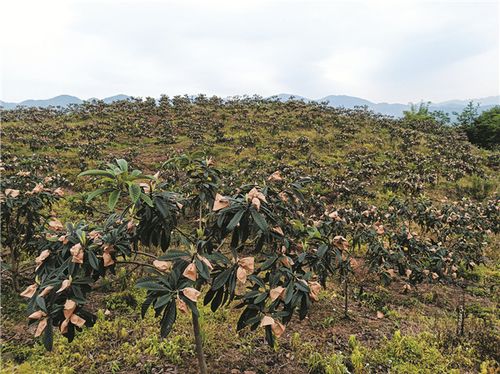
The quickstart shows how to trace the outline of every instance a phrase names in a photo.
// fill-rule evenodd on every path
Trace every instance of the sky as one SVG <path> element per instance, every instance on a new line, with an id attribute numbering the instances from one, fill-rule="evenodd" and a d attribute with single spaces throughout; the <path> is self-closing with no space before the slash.
<path id="1" fill-rule="evenodd" d="M 223 96 L 290 93 L 315 99 L 334 94 L 357 96 L 376 102 L 412 102 L 478 98 L 500 94 L 499 51 L 499 1 L 483 1 L 384 1 L 244 0 L 164 1 L 142 0 L 132 1 L 16 0 L 2 2 L 0 50 L 0 100 L 16 102 L 28 99 L 43 99 L 62 94 L 74 95 L 84 99 L 124 94 L 140 97 L 200 93 Z"/>

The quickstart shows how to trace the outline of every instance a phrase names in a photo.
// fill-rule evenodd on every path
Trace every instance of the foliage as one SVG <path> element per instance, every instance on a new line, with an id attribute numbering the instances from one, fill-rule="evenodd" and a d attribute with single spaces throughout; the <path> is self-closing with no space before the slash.
<path id="1" fill-rule="evenodd" d="M 410 121 L 427 121 L 441 125 L 445 125 L 450 123 L 450 118 L 448 114 L 442 111 L 430 111 L 429 107 L 431 103 L 429 102 L 426 103 L 422 102 L 417 105 L 413 103 L 410 104 L 410 109 L 406 111 L 403 111 L 403 116 L 405 120 Z"/>
<path id="2" fill-rule="evenodd" d="M 500 140 L 500 106 L 496 106 L 484 112 L 471 124 L 467 124 L 463 127 L 470 142 L 484 148 L 491 149 L 499 148 Z"/>
<path id="3" fill-rule="evenodd" d="M 19 274 L 19 264 L 22 255 L 35 252 L 42 235 L 42 226 L 49 220 L 50 216 L 48 211 L 57 199 L 63 195 L 63 190 L 59 187 L 53 190 L 44 186 L 42 182 L 50 185 L 53 181 L 52 177 L 42 180 L 28 171 L 21 171 L 10 177 L 2 179 L 2 192 L 0 198 L 1 226 L 1 246 L 10 250 L 10 265 L 9 269 L 12 275 L 13 288 L 18 289 L 17 278 Z M 56 219 L 48 224 L 53 225 L 61 224 Z"/>
<path id="4" fill-rule="evenodd" d="M 479 116 L 479 103 L 474 104 L 471 100 L 461 113 L 454 112 L 453 114 L 456 115 L 456 119 L 455 124 L 459 126 L 463 126 L 465 127 L 469 126 L 473 126 Z"/>

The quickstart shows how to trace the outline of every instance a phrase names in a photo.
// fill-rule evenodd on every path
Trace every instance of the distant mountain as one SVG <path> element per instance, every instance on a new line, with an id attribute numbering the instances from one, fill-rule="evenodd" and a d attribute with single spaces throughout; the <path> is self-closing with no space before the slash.
<path id="1" fill-rule="evenodd" d="M 328 105 L 331 106 L 338 107 L 353 108 L 356 106 L 363 106 L 365 105 L 370 106 L 374 104 L 367 100 L 360 98 L 351 96 L 343 95 L 331 95 L 320 99 L 314 100 L 320 102 L 328 102 Z"/>
<path id="2" fill-rule="evenodd" d="M 482 105 L 500 105 L 500 96 L 488 96 L 490 97 L 486 97 L 477 99 L 472 99 L 472 102 L 473 101 L 481 104 Z M 439 105 L 453 105 L 466 106 L 471 100 L 449 100 L 451 101 L 447 101 L 439 103 Z"/>
<path id="3" fill-rule="evenodd" d="M 283 101 L 287 101 L 293 98 L 295 100 L 301 100 L 306 102 L 313 101 L 313 100 L 297 95 L 289 94 L 285 93 L 281 93 L 270 98 L 276 98 L 280 101 L 285 102 Z"/>
<path id="4" fill-rule="evenodd" d="M 36 107 L 40 107 L 57 106 L 64 107 L 70 104 L 79 104 L 83 101 L 77 97 L 68 95 L 60 95 L 50 99 L 40 100 L 26 100 L 19 103 L 11 103 L 0 101 L 0 105 L 7 109 L 11 109 L 17 106 Z"/>
<path id="5" fill-rule="evenodd" d="M 82 103 L 82 100 L 77 97 L 68 95 L 61 95 L 50 99 L 44 100 L 26 100 L 21 103 L 21 105 L 32 107 L 40 107 L 57 106 L 64 107 L 68 105 L 73 103 L 78 104 Z"/>
<path id="6" fill-rule="evenodd" d="M 27 100 L 17 103 L 8 102 L 0 101 L 0 106 L 6 109 L 13 109 L 18 106 L 35 107 L 43 107 L 45 108 L 50 106 L 59 107 L 65 107 L 71 104 L 81 104 L 84 100 L 74 96 L 66 95 L 60 95 L 49 99 L 41 100 Z M 124 95 L 120 94 L 102 99 L 105 103 L 110 103 L 115 101 L 124 100 L 131 98 L 131 96 Z M 87 100 L 99 100 L 95 98 L 91 98 Z"/>
<path id="7" fill-rule="evenodd" d="M 120 94 L 118 95 L 117 95 L 109 97 L 102 99 L 103 102 L 108 103 L 108 104 L 116 101 L 127 100 L 131 98 L 131 96 Z"/>
<path id="8" fill-rule="evenodd" d="M 302 100 L 306 102 L 314 101 L 319 102 L 327 102 L 329 106 L 336 107 L 342 107 L 350 109 L 365 106 L 369 109 L 382 114 L 398 117 L 402 116 L 403 112 L 410 109 L 410 104 L 390 103 L 375 103 L 362 98 L 344 95 L 332 95 L 317 99 L 311 99 L 291 94 L 281 94 L 274 96 L 283 101 L 291 100 L 292 96 L 295 100 Z M 461 112 L 470 101 L 480 104 L 479 112 L 487 110 L 496 105 L 500 105 L 500 96 L 491 96 L 483 98 L 466 100 L 452 100 L 439 103 L 431 103 L 429 109 L 433 111 L 441 110 L 447 113 L 453 118 L 453 112 Z"/>

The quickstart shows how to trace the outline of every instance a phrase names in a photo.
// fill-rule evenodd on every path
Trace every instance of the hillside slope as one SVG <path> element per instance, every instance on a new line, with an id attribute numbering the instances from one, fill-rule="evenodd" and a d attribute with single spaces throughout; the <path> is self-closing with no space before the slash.
<path id="1" fill-rule="evenodd" d="M 336 215 L 328 212 L 364 218 L 349 225 L 349 230 L 380 228 L 383 219 L 386 232 L 374 234 L 390 248 L 391 215 L 395 210 L 404 217 L 393 226 L 403 227 L 403 240 L 415 239 L 417 245 L 441 246 L 436 232 L 454 244 L 460 243 L 460 231 L 484 239 L 484 263 L 467 272 L 467 284 L 437 279 L 407 287 L 410 275 L 401 268 L 401 277 L 390 284 L 380 283 L 377 267 L 368 268 L 367 245 L 352 246 L 354 257 L 350 289 L 333 277 L 319 294 L 307 318 L 300 321 L 295 315 L 273 349 L 264 344 L 263 331 L 235 330 L 241 311 L 229 303 L 212 314 L 209 306 L 199 305 L 205 350 L 210 373 L 422 373 L 497 372 L 500 344 L 498 306 L 499 267 L 498 200 L 500 154 L 473 147 L 459 130 L 426 122 L 416 122 L 394 119 L 363 110 L 338 109 L 314 103 L 249 98 L 229 100 L 201 96 L 194 99 L 179 96 L 171 99 L 118 101 L 110 104 L 86 102 L 70 111 L 32 108 L 2 112 L 2 157 L 3 179 L 35 177 L 46 185 L 62 186 L 67 194 L 47 214 L 65 222 L 98 221 L 108 205 L 105 199 L 95 201 L 93 207 L 85 202 L 85 194 L 92 186 L 88 179 L 76 177 L 83 169 L 100 168 L 118 158 L 127 159 L 133 167 L 152 174 L 159 170 L 163 182 L 184 192 L 192 171 L 190 163 L 174 170 L 163 166 L 166 161 L 183 154 L 187 160 L 203 155 L 220 170 L 220 193 L 229 194 L 247 184 L 270 185 L 269 176 L 277 170 L 286 182 L 309 181 L 304 190 L 306 203 L 289 200 L 294 219 L 286 220 L 285 233 L 313 231 L 324 219 L 335 223 Z M 33 372 L 144 373 L 195 373 L 196 365 L 189 315 L 180 314 L 169 338 L 159 339 L 158 319 L 151 313 L 139 318 L 145 291 L 132 288 L 139 275 L 131 263 L 95 284 L 87 307 L 98 316 L 95 326 L 77 334 L 72 344 L 55 332 L 53 352 L 47 353 L 26 326 L 25 310 L 27 302 L 11 290 L 9 277 L 2 270 L 2 372 L 29 373 Z M 196 212 L 188 212 L 181 223 L 180 231 L 203 223 Z M 457 336 L 457 310 L 467 304 L 465 334 Z M 443 209 L 435 230 L 424 221 Z M 307 250 L 307 238 L 298 236 L 295 250 Z M 33 268 L 34 256 L 24 255 L 23 267 Z M 21 280 L 27 285 L 32 283 L 33 273 L 26 272 Z M 342 312 L 349 299 L 349 318 Z M 185 245 L 180 239 L 173 248 Z M 412 217 L 414 206 L 421 210 Z M 196 229 L 188 235 L 202 235 Z M 245 249 L 253 251 L 253 241 Z M 475 221 L 465 224 L 471 215 Z"/>
<path id="2" fill-rule="evenodd" d="M 55 111 L 28 110 L 24 111 L 5 112 L 3 128 L 4 134 L 3 156 L 6 163 L 14 157 L 36 154 L 37 158 L 48 157 L 53 161 L 47 166 L 71 179 L 86 167 L 99 165 L 99 160 L 108 161 L 121 156 L 140 167 L 151 171 L 173 156 L 187 152 L 201 152 L 214 158 L 221 167 L 229 171 L 238 170 L 256 182 L 277 168 L 284 169 L 284 173 L 307 174 L 313 178 L 320 189 L 335 198 L 361 197 L 376 198 L 389 192 L 404 194 L 428 193 L 437 197 L 453 196 L 461 178 L 467 179 L 472 175 L 495 180 L 498 169 L 498 153 L 486 152 L 471 145 L 463 134 L 454 129 L 427 123 L 415 123 L 391 119 L 368 111 L 340 109 L 294 101 L 284 103 L 261 100 L 238 100 L 225 103 L 218 99 L 199 99 L 192 102 L 184 98 L 176 98 L 172 104 L 156 106 L 150 102 L 123 102 L 102 106 L 89 104 L 81 107 L 81 113 L 59 114 Z"/>

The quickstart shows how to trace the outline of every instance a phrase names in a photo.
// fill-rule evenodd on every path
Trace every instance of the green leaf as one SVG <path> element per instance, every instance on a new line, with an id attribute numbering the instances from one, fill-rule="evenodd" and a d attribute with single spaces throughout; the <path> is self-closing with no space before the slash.
<path id="1" fill-rule="evenodd" d="M 47 310 L 45 300 L 43 297 L 39 296 L 37 296 L 36 299 L 36 303 L 40 308 L 43 312 L 47 313 Z"/>
<path id="2" fill-rule="evenodd" d="M 162 307 L 171 301 L 171 294 L 169 293 L 159 297 L 156 301 L 154 305 L 154 309 L 157 309 Z"/>
<path id="3" fill-rule="evenodd" d="M 147 296 L 144 302 L 141 307 L 141 318 L 144 318 L 149 308 L 154 300 L 154 296 L 151 294 Z"/>
<path id="4" fill-rule="evenodd" d="M 206 294 L 203 301 L 203 305 L 205 305 L 205 306 L 212 301 L 216 293 L 216 291 L 209 289 Z"/>
<path id="5" fill-rule="evenodd" d="M 141 175 L 142 174 L 140 170 L 133 170 L 130 174 L 130 176 L 135 178 Z"/>
<path id="6" fill-rule="evenodd" d="M 167 219 L 170 215 L 169 208 L 168 204 L 165 198 L 161 196 L 156 196 L 154 201 L 156 209 L 157 209 L 163 219 Z"/>
<path id="7" fill-rule="evenodd" d="M 211 304 L 211 308 L 212 312 L 216 312 L 216 311 L 222 303 L 223 299 L 225 293 L 223 288 L 221 288 L 217 291 L 216 292 L 215 296 L 213 299 Z"/>
<path id="8" fill-rule="evenodd" d="M 105 193 L 113 191 L 113 189 L 111 188 L 103 188 L 94 191 L 88 194 L 86 200 L 87 203 L 94 199 L 95 198 Z"/>
<path id="9" fill-rule="evenodd" d="M 196 257 L 194 262 L 197 270 L 204 279 L 208 281 L 210 280 L 210 271 L 207 265 Z"/>
<path id="10" fill-rule="evenodd" d="M 88 170 L 79 174 L 78 177 L 87 176 L 106 176 L 110 178 L 114 178 L 115 176 L 114 174 L 109 171 L 101 170 Z"/>
<path id="11" fill-rule="evenodd" d="M 99 265 L 99 261 L 97 257 L 93 251 L 91 250 L 89 250 L 87 251 L 89 262 L 91 266 L 94 270 L 98 271 L 100 267 Z"/>
<path id="12" fill-rule="evenodd" d="M 254 209 L 252 207 L 251 211 L 252 217 L 254 221 L 262 232 L 266 233 L 268 230 L 268 225 L 263 216 Z"/>
<path id="13" fill-rule="evenodd" d="M 108 202 L 108 206 L 109 210 L 114 210 L 115 207 L 120 196 L 120 191 L 118 190 L 112 190 L 114 191 L 110 194 Z"/>
<path id="14" fill-rule="evenodd" d="M 265 337 L 268 344 L 271 348 L 274 348 L 274 337 L 271 326 L 267 325 L 269 326 L 265 326 Z"/>
<path id="15" fill-rule="evenodd" d="M 183 297 L 183 300 L 186 304 L 191 310 L 194 315 L 198 317 L 199 317 L 199 312 L 197 308 L 196 303 L 187 298 Z"/>
<path id="16" fill-rule="evenodd" d="M 233 270 L 233 268 L 228 268 L 220 273 L 214 280 L 212 287 L 213 290 L 216 290 L 220 288 L 226 284 Z"/>
<path id="17" fill-rule="evenodd" d="M 136 287 L 140 288 L 144 288 L 148 290 L 149 291 L 170 291 L 166 287 L 162 285 L 152 281 L 147 281 L 143 282 L 139 281 L 136 285 Z"/>
<path id="18" fill-rule="evenodd" d="M 162 338 L 165 338 L 170 332 L 176 319 L 177 313 L 176 307 L 176 303 L 172 300 L 165 309 L 161 322 L 161 327 L 160 334 Z"/>
<path id="19" fill-rule="evenodd" d="M 289 304 L 294 294 L 293 289 L 294 291 L 294 282 L 292 281 L 291 280 L 286 288 L 284 302 L 285 304 Z"/>
<path id="20" fill-rule="evenodd" d="M 122 159 L 117 159 L 116 162 L 120 168 L 122 172 L 128 172 L 128 164 L 126 160 Z"/>
<path id="21" fill-rule="evenodd" d="M 236 213 L 228 224 L 226 228 L 226 230 L 230 231 L 234 230 L 234 229 L 240 221 L 242 217 L 245 212 L 245 209 L 241 209 Z"/>
<path id="22" fill-rule="evenodd" d="M 183 251 L 174 250 L 170 250 L 163 255 L 158 258 L 160 260 L 170 261 L 183 258 L 187 260 L 191 257 L 190 253 Z"/>
<path id="23" fill-rule="evenodd" d="M 310 292 L 310 289 L 308 285 L 300 281 L 299 281 L 295 283 L 295 285 L 297 288 L 299 290 L 303 292 L 308 293 Z"/>
<path id="24" fill-rule="evenodd" d="M 263 301 L 268 297 L 268 293 L 267 292 L 263 292 L 265 293 L 262 293 L 254 299 L 254 304 L 258 304 Z"/>
<path id="25" fill-rule="evenodd" d="M 129 186 L 129 194 L 131 199 L 134 204 L 138 201 L 141 195 L 141 190 L 140 186 L 134 183 L 131 183 Z"/>
<path id="26" fill-rule="evenodd" d="M 43 340 L 44 347 L 49 351 L 51 351 L 53 346 L 53 338 L 52 319 L 48 317 L 48 322 L 46 327 L 44 331 Z"/>
<path id="27" fill-rule="evenodd" d="M 278 258 L 279 257 L 275 254 L 272 254 L 269 258 L 264 261 L 261 266 L 261 270 L 266 270 L 272 266 Z"/>
<path id="28" fill-rule="evenodd" d="M 141 191 L 140 197 L 148 206 L 153 207 L 153 202 L 150 197 L 146 194 L 142 192 Z"/>

